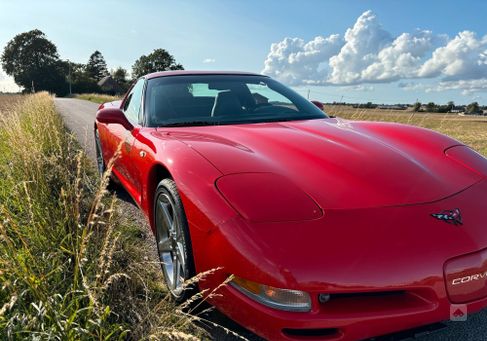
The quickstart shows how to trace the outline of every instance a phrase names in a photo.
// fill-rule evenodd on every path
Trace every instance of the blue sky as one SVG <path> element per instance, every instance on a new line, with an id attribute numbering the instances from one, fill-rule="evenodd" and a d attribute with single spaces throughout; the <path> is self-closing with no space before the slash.
<path id="1" fill-rule="evenodd" d="M 160 47 L 167 49 L 188 69 L 210 69 L 263 71 L 306 94 L 310 90 L 310 97 L 324 101 L 338 101 L 391 103 L 421 101 L 468 103 L 475 100 L 487 105 L 487 32 L 485 23 L 487 8 L 487 1 L 321 1 L 315 0 L 297 1 L 257 0 L 153 1 L 14 1 L 0 0 L 0 49 L 16 34 L 36 28 L 41 29 L 57 46 L 62 58 L 84 63 L 95 49 L 102 52 L 110 68 L 121 66 L 129 69 L 138 57 Z M 13 89 L 12 80 L 0 73 L 0 90 Z"/>

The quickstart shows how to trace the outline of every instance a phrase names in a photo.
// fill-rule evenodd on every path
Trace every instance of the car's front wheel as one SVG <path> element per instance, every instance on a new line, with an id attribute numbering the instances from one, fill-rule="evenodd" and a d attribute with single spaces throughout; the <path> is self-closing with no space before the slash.
<path id="1" fill-rule="evenodd" d="M 96 159 L 97 169 L 101 177 L 104 173 L 106 169 L 106 167 L 103 158 L 103 154 L 98 129 L 96 129 L 95 132 L 95 147 Z"/>
<path id="2" fill-rule="evenodd" d="M 175 182 L 170 179 L 164 179 L 159 184 L 156 190 L 154 204 L 154 219 L 156 234 L 157 247 L 165 282 L 173 298 L 178 302 L 182 302 L 190 295 L 192 290 L 186 287 L 186 281 L 194 275 L 194 267 L 188 226 L 184 210 Z"/>

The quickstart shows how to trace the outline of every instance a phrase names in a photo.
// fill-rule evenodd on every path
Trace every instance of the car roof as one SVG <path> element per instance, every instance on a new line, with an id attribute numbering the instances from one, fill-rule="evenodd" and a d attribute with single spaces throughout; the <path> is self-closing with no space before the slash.
<path id="1" fill-rule="evenodd" d="M 151 73 L 144 76 L 144 78 L 149 79 L 161 77 L 171 76 L 194 75 L 236 75 L 259 76 L 263 76 L 263 75 L 255 73 L 235 71 L 208 71 L 186 70 L 175 70 L 173 71 L 166 71 Z"/>

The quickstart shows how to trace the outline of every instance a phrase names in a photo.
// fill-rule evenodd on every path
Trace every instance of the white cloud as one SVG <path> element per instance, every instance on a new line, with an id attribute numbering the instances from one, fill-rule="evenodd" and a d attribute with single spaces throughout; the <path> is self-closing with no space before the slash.
<path id="1" fill-rule="evenodd" d="M 344 42 L 339 35 L 331 35 L 327 37 L 319 36 L 308 42 L 298 38 L 286 38 L 280 42 L 272 44 L 270 52 L 265 60 L 263 73 L 274 77 L 286 83 L 295 85 L 300 84 L 319 84 L 325 81 L 326 74 L 322 64 L 327 62 L 329 58 L 337 53 Z"/>
<path id="2" fill-rule="evenodd" d="M 374 86 L 370 85 L 361 84 L 359 85 L 353 85 L 347 86 L 343 86 L 340 88 L 344 90 L 359 91 L 361 92 L 366 91 L 373 91 L 375 90 Z"/>
<path id="3" fill-rule="evenodd" d="M 19 88 L 15 83 L 12 77 L 8 76 L 1 70 L 0 71 L 0 92 L 15 92 L 19 91 Z"/>
<path id="4" fill-rule="evenodd" d="M 207 58 L 203 60 L 203 63 L 207 63 L 207 64 L 211 63 L 215 63 L 216 61 L 216 59 L 211 58 Z"/>
<path id="5" fill-rule="evenodd" d="M 398 82 L 398 87 L 404 90 L 412 91 L 421 90 L 425 90 L 427 87 L 427 85 L 422 83 L 414 82 L 400 82 L 399 84 Z"/>
<path id="6" fill-rule="evenodd" d="M 392 41 L 391 35 L 386 31 L 382 27 L 378 22 L 376 16 L 370 11 L 365 11 L 357 20 L 354 26 L 346 30 L 345 37 L 345 44 L 337 55 L 330 58 L 329 63 L 331 71 L 328 81 L 334 84 L 351 84 L 360 82 L 362 78 L 362 71 L 375 61 L 378 52 Z"/>
<path id="7" fill-rule="evenodd" d="M 437 91 L 458 90 L 462 90 L 462 95 L 469 95 L 473 93 L 482 92 L 487 91 L 487 79 L 485 78 L 483 79 L 457 80 L 458 81 L 444 81 L 440 82 L 437 86 L 427 88 L 427 91 Z"/>
<path id="8" fill-rule="evenodd" d="M 446 46 L 440 47 L 434 51 L 431 58 L 424 63 L 418 72 L 418 77 L 428 77 L 445 76 L 447 80 L 473 79 L 487 77 L 487 35 L 481 39 L 477 39 L 475 33 L 470 31 L 464 31 L 459 33 L 456 37 L 447 43 Z"/>
<path id="9" fill-rule="evenodd" d="M 416 81 L 417 82 L 400 82 L 398 85 L 401 89 L 409 91 L 423 91 L 428 93 L 431 92 L 440 92 L 452 90 L 461 90 L 461 95 L 470 95 L 474 93 L 482 93 L 487 91 L 487 77 L 482 79 L 457 80 L 453 81 L 440 81 L 435 84 L 427 84 Z"/>
<path id="10" fill-rule="evenodd" d="M 430 31 L 419 31 L 413 34 L 407 33 L 403 33 L 398 37 L 388 46 L 384 48 L 378 53 L 375 61 L 362 71 L 361 76 L 361 80 L 375 82 L 388 82 L 397 80 L 403 78 L 415 78 L 418 68 L 422 65 L 424 58 L 440 41 L 445 40 L 445 37 L 435 35 Z"/>
<path id="11" fill-rule="evenodd" d="M 343 39 L 337 33 L 327 37 L 319 36 L 307 42 L 299 38 L 286 38 L 279 42 L 272 44 L 262 72 L 291 85 L 315 84 L 320 85 L 352 85 L 368 83 L 391 82 L 406 79 L 436 78 L 446 87 L 456 87 L 470 91 L 477 91 L 479 83 L 458 82 L 473 79 L 487 79 L 487 36 L 478 39 L 474 33 L 469 31 L 462 32 L 452 39 L 443 34 L 436 34 L 427 30 L 417 30 L 411 33 L 406 32 L 395 37 L 383 28 L 373 11 L 366 11 L 358 18 L 353 26 L 347 29 Z M 412 89 L 412 86 L 402 86 L 406 89 Z"/>

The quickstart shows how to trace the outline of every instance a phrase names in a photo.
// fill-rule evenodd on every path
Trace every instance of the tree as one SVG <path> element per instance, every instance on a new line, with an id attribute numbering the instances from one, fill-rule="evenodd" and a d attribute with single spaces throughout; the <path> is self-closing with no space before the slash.
<path id="1" fill-rule="evenodd" d="M 120 92 L 123 93 L 127 91 L 129 86 L 129 84 L 127 78 L 127 72 L 124 68 L 120 67 L 119 66 L 116 70 L 112 70 L 111 75 L 114 81 L 116 82 L 120 89 Z"/>
<path id="2" fill-rule="evenodd" d="M 3 52 L 1 59 L 3 69 L 8 75 L 13 76 L 15 81 L 18 85 L 23 87 L 25 91 L 47 91 L 62 95 L 66 94 L 68 90 L 65 74 L 63 72 L 63 66 L 59 58 L 56 46 L 50 41 L 42 31 L 36 29 L 16 35 L 13 39 L 8 42 Z"/>
<path id="3" fill-rule="evenodd" d="M 466 110 L 466 114 L 476 114 L 480 112 L 480 108 L 478 102 L 473 102 L 469 104 L 468 103 Z"/>
<path id="4" fill-rule="evenodd" d="M 72 91 L 74 93 L 97 93 L 101 91 L 99 86 L 97 85 L 97 81 L 89 76 L 86 71 L 86 64 L 76 63 L 65 61 L 64 71 L 66 75 L 67 74 L 70 81 L 71 81 Z"/>
<path id="5" fill-rule="evenodd" d="M 437 110 L 435 110 L 439 113 L 447 113 L 451 112 L 451 111 L 454 107 L 454 103 L 453 101 L 449 101 L 447 105 L 441 105 L 437 106 Z"/>
<path id="6" fill-rule="evenodd" d="M 113 79 L 117 82 L 121 84 L 125 83 L 127 80 L 127 72 L 124 68 L 120 67 L 118 67 L 118 68 L 112 71 L 111 74 Z"/>
<path id="7" fill-rule="evenodd" d="M 426 111 L 429 112 L 435 112 L 437 109 L 436 104 L 433 102 L 429 102 L 426 106 Z"/>
<path id="8" fill-rule="evenodd" d="M 413 107 L 413 111 L 415 112 L 419 112 L 421 108 L 421 103 L 419 102 L 415 102 L 417 103 L 414 103 Z"/>
<path id="9" fill-rule="evenodd" d="M 184 70 L 183 65 L 176 63 L 175 58 L 168 52 L 164 49 L 156 49 L 148 55 L 143 55 L 136 61 L 132 67 L 132 76 L 134 80 L 146 74 L 154 72 L 172 70 Z"/>
<path id="10" fill-rule="evenodd" d="M 89 77 L 90 77 L 98 81 L 105 77 L 109 75 L 106 62 L 101 52 L 99 51 L 95 51 L 90 57 L 86 66 L 86 71 Z"/>
<path id="11" fill-rule="evenodd" d="M 455 105 L 453 101 L 449 101 L 447 104 L 448 110 L 448 112 L 450 112 L 454 109 Z"/>

